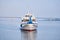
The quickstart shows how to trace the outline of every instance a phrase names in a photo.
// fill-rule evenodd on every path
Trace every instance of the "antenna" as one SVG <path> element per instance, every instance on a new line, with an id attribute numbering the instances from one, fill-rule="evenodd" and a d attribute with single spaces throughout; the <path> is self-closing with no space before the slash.
<path id="1" fill-rule="evenodd" d="M 31 14 L 31 8 L 28 8 L 28 12 L 26 13 Z"/>

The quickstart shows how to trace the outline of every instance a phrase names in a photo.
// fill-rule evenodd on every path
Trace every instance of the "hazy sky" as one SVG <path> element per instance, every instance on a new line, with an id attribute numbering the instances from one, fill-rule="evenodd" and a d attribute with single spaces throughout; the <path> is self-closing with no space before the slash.
<path id="1" fill-rule="evenodd" d="M 28 9 L 29 9 L 31 13 L 37 17 L 60 17 L 60 0 L 0 0 L 0 18 L 1 16 L 4 17 L 21 17 L 25 15 L 28 11 Z"/>

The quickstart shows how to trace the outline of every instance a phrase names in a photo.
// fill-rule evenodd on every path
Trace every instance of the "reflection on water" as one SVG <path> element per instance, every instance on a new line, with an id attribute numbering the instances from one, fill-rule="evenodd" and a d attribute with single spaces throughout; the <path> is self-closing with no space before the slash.
<path id="1" fill-rule="evenodd" d="M 21 30 L 21 40 L 36 40 L 36 36 L 37 32 L 36 30 L 34 31 L 25 31 Z"/>

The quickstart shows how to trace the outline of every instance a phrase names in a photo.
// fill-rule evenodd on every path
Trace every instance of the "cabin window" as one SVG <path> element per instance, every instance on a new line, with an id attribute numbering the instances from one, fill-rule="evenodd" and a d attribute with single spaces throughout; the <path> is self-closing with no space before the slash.
<path id="1" fill-rule="evenodd" d="M 30 20 L 22 20 L 22 22 L 26 22 Z"/>
<path id="2" fill-rule="evenodd" d="M 33 20 L 31 21 L 35 21 L 37 20 Z"/>

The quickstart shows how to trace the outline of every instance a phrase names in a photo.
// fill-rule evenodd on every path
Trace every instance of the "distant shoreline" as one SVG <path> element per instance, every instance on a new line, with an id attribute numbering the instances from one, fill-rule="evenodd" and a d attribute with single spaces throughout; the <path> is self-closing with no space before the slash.
<path id="1" fill-rule="evenodd" d="M 37 17 L 36 16 L 37 20 L 42 21 L 60 21 L 60 18 L 45 18 L 41 17 Z M 0 17 L 1 18 L 23 18 L 21 17 Z"/>

